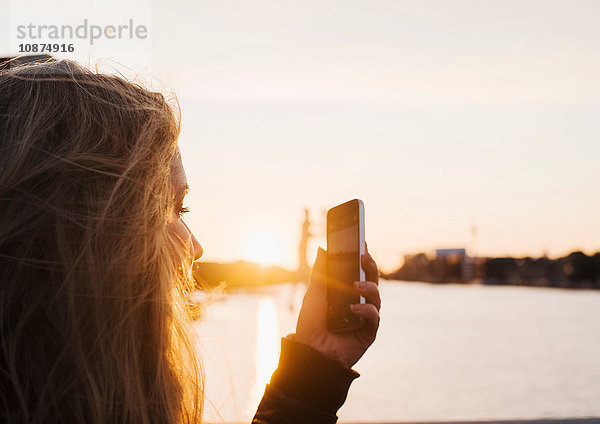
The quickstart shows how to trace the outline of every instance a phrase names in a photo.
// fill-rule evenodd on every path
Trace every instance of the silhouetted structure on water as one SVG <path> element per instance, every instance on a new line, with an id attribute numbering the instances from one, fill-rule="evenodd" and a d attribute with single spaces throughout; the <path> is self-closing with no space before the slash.
<path id="1" fill-rule="evenodd" d="M 310 274 L 311 267 L 308 263 L 307 256 L 308 243 L 309 239 L 313 236 L 310 231 L 311 224 L 310 219 L 309 211 L 306 207 L 304 210 L 304 220 L 302 224 L 301 235 L 298 252 L 299 265 L 295 277 L 296 281 L 307 282 L 309 278 Z"/>

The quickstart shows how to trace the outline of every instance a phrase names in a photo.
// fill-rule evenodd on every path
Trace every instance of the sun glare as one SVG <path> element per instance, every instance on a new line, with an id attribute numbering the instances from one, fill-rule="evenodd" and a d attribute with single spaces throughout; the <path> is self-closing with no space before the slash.
<path id="1" fill-rule="evenodd" d="M 272 265 L 281 262 L 282 258 L 283 258 L 282 247 L 279 237 L 274 232 L 267 230 L 257 230 L 252 232 L 247 239 L 245 251 L 245 256 L 247 260 L 265 265 Z"/>

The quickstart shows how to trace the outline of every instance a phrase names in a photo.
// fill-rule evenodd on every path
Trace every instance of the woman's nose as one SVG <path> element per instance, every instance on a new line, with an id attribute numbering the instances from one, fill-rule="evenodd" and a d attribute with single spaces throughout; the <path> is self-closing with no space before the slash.
<path id="1" fill-rule="evenodd" d="M 201 245 L 187 225 L 187 224 L 184 223 L 185 226 L 190 235 L 194 252 L 194 257 L 193 261 L 200 259 L 203 253 L 203 249 Z"/>
<path id="2" fill-rule="evenodd" d="M 203 253 L 203 249 L 201 245 L 194 235 L 191 232 L 192 241 L 194 249 L 194 261 L 200 259 Z"/>

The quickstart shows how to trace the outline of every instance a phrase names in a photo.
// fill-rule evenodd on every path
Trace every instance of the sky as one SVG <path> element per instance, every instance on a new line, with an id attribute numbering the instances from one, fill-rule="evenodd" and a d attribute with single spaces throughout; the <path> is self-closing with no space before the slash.
<path id="1" fill-rule="evenodd" d="M 204 248 L 204 261 L 257 260 L 293 268 L 297 265 L 297 249 L 305 207 L 309 209 L 316 237 L 309 244 L 309 259 L 314 260 L 317 246 L 326 247 L 323 231 L 325 210 L 357 196 L 364 201 L 368 247 L 384 272 L 398 268 L 404 254 L 450 247 L 465 247 L 472 255 L 559 256 L 576 249 L 592 252 L 600 250 L 600 197 L 598 193 L 600 149 L 600 1 L 374 1 L 147 1 L 33 1 L 1 0 L 8 11 L 0 28 L 0 55 L 17 54 L 18 44 L 39 41 L 17 39 L 17 25 L 80 25 L 85 19 L 100 26 L 134 21 L 149 28 L 145 39 L 75 40 L 75 52 L 57 55 L 122 73 L 145 83 L 149 88 L 176 96 L 182 109 L 182 130 L 179 142 L 191 190 L 186 204 L 192 209 L 186 221 Z"/>

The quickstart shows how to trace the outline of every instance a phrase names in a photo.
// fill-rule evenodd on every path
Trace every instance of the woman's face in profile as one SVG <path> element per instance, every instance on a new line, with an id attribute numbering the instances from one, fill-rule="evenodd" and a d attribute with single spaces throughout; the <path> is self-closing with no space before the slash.
<path id="1" fill-rule="evenodd" d="M 171 168 L 171 179 L 175 193 L 175 206 L 173 214 L 173 219 L 168 228 L 183 240 L 188 242 L 193 261 L 197 260 L 201 257 L 203 250 L 200 244 L 183 220 L 180 214 L 181 208 L 183 205 L 183 200 L 188 190 L 187 180 L 181 157 L 180 149 L 177 148 Z"/>

